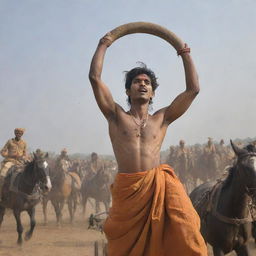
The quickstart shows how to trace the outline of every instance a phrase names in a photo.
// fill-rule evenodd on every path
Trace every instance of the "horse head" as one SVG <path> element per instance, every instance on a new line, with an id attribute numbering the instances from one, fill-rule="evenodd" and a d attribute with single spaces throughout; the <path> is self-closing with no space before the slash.
<path id="1" fill-rule="evenodd" d="M 250 144 L 243 148 L 241 148 L 234 144 L 231 139 L 231 145 L 235 154 L 236 154 L 237 160 L 236 164 L 238 172 L 240 176 L 240 177 L 245 184 L 248 194 L 254 197 L 256 197 L 256 149 L 254 145 Z"/>
<path id="2" fill-rule="evenodd" d="M 43 153 L 39 154 L 33 153 L 34 157 L 33 164 L 33 171 L 35 175 L 36 181 L 37 182 L 40 184 L 44 192 L 48 192 L 51 190 L 52 186 L 49 174 L 49 166 L 47 161 L 48 155 L 48 153 Z"/>

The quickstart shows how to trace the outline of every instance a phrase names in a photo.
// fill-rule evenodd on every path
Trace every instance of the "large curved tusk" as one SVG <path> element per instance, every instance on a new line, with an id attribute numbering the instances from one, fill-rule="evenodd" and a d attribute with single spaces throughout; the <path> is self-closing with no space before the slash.
<path id="1" fill-rule="evenodd" d="M 133 23 L 128 23 L 117 27 L 105 35 L 110 39 L 112 43 L 118 39 L 124 36 L 129 34 L 140 33 L 144 33 L 153 35 L 159 37 L 163 39 L 172 45 L 177 51 L 183 48 L 184 48 L 184 42 L 172 32 L 165 28 L 157 24 L 146 22 L 131 22 Z"/>

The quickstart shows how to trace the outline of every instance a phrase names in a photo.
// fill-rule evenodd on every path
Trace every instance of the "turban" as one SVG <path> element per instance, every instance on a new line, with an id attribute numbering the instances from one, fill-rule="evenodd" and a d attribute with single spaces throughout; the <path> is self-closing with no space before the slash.
<path id="1" fill-rule="evenodd" d="M 19 132 L 24 133 L 25 129 L 23 128 L 15 128 L 14 132 L 17 133 L 15 132 Z"/>
<path id="2" fill-rule="evenodd" d="M 40 154 L 44 153 L 40 150 L 42 149 L 36 149 L 36 154 L 40 155 Z"/>

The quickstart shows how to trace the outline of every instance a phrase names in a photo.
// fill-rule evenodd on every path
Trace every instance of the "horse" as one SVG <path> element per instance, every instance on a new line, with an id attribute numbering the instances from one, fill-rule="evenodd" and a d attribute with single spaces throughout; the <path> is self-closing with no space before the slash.
<path id="1" fill-rule="evenodd" d="M 107 170 L 103 169 L 103 170 L 98 171 L 94 177 L 88 178 L 85 177 L 82 182 L 81 191 L 82 199 L 83 215 L 85 215 L 86 206 L 88 198 L 92 198 L 95 199 L 96 205 L 96 213 L 100 212 L 99 211 L 99 202 L 103 202 L 103 203 L 105 207 L 105 211 L 108 212 L 110 204 L 111 198 L 109 186 L 110 180 L 110 175 L 107 171 Z"/>
<path id="2" fill-rule="evenodd" d="M 256 221 L 253 221 L 252 224 L 252 236 L 254 240 L 255 244 L 256 242 Z"/>
<path id="3" fill-rule="evenodd" d="M 70 223 L 73 223 L 75 211 L 76 211 L 78 194 L 80 193 L 81 183 L 79 176 L 75 173 L 68 171 L 69 167 L 68 163 L 65 159 L 61 159 L 57 164 L 54 164 L 50 170 L 50 176 L 52 180 L 52 190 L 44 197 L 42 202 L 43 208 L 44 219 L 44 223 L 47 224 L 47 204 L 49 200 L 50 200 L 54 208 L 56 216 L 57 223 L 58 227 L 62 222 L 62 211 L 65 203 L 67 201 L 70 218 Z"/>
<path id="4" fill-rule="evenodd" d="M 236 161 L 230 169 L 226 178 L 220 180 L 216 183 L 212 182 L 204 183 L 193 190 L 190 195 L 191 200 L 201 219 L 201 232 L 206 242 L 212 245 L 214 256 L 222 256 L 234 250 L 238 256 L 246 256 L 250 255 L 247 243 L 251 235 L 251 220 L 249 206 L 251 202 L 256 195 L 256 149 L 253 145 L 249 145 L 243 148 L 240 148 L 231 141 L 231 145 L 236 156 Z"/>
<path id="5" fill-rule="evenodd" d="M 2 200 L 0 203 L 0 226 L 1 226 L 5 212 L 6 208 L 12 209 L 14 216 L 16 220 L 18 236 L 17 244 L 22 245 L 23 241 L 22 235 L 23 231 L 23 227 L 21 221 L 21 212 L 26 211 L 30 218 L 30 229 L 26 232 L 25 236 L 25 240 L 29 240 L 32 236 L 36 224 L 35 217 L 35 208 L 36 204 L 40 202 L 40 189 L 46 192 L 51 191 L 51 181 L 49 177 L 49 169 L 47 161 L 48 153 L 39 155 L 34 153 L 34 159 L 30 162 L 26 163 L 24 167 L 20 169 L 16 166 L 11 167 L 6 176 L 3 187 L 2 194 Z"/>
<path id="6" fill-rule="evenodd" d="M 252 238 L 254 239 L 255 245 L 256 243 L 256 199 L 254 196 L 253 200 L 254 199 L 251 203 L 250 205 L 250 209 L 253 221 L 252 222 Z"/>

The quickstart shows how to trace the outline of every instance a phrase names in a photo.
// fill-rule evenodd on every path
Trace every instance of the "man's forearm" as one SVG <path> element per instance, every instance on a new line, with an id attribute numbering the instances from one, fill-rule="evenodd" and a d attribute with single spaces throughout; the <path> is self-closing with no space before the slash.
<path id="1" fill-rule="evenodd" d="M 99 44 L 93 57 L 91 64 L 89 75 L 90 80 L 100 79 L 101 77 L 102 70 L 103 66 L 104 57 L 106 52 L 107 46 L 103 44 L 99 43 Z"/>
<path id="2" fill-rule="evenodd" d="M 103 66 L 104 58 L 107 48 L 111 45 L 112 41 L 111 40 L 111 36 L 110 38 L 108 34 L 101 38 L 99 43 L 92 60 L 89 75 L 89 77 L 91 81 L 95 79 L 100 79 L 101 77 L 102 70 Z"/>
<path id="3" fill-rule="evenodd" d="M 200 90 L 198 78 L 197 72 L 195 66 L 191 57 L 189 53 L 188 52 L 186 53 L 181 54 L 183 62 L 185 72 L 186 84 L 186 90 L 188 91 L 192 91 L 196 93 L 198 93 Z"/>
<path id="4" fill-rule="evenodd" d="M 4 158 L 8 156 L 8 152 L 4 150 L 3 149 L 0 153 L 3 158 L 4 156 Z"/>

